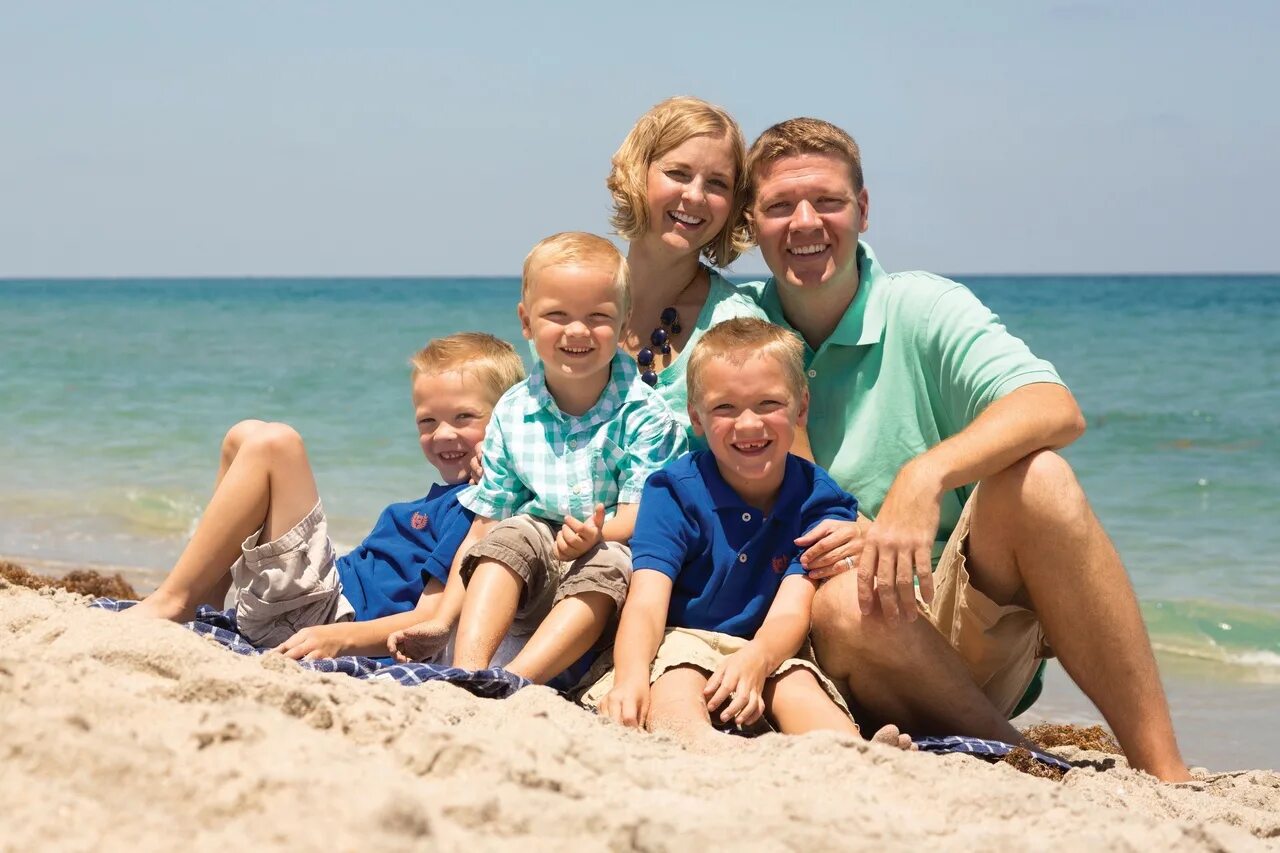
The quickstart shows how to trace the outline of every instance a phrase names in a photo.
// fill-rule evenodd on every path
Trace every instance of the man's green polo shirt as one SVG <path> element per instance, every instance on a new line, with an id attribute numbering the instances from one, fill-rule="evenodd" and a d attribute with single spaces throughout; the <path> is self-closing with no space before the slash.
<path id="1" fill-rule="evenodd" d="M 1019 387 L 1044 382 L 1063 384 L 1052 364 L 1033 355 L 1023 341 L 1009 333 L 997 317 L 961 284 L 925 272 L 885 273 L 867 244 L 858 244 L 860 283 L 855 297 L 830 337 L 815 351 L 806 344 L 806 366 L 811 395 L 808 431 L 816 462 L 828 470 L 837 483 L 857 497 L 860 509 L 870 518 L 875 518 L 899 469 L 908 461 L 965 428 L 993 401 Z M 935 564 L 973 487 L 966 485 L 943 496 L 941 523 L 933 554 Z M 760 301 L 771 321 L 790 329 L 779 299 L 775 278 L 764 283 Z"/>

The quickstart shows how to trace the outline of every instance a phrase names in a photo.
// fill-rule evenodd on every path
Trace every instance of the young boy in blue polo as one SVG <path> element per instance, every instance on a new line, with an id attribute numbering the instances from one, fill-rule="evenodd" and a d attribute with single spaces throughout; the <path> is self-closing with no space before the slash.
<path id="1" fill-rule="evenodd" d="M 313 659 L 349 654 L 384 654 L 389 634 L 432 616 L 442 599 L 453 556 L 471 527 L 473 515 L 458 502 L 498 398 L 525 375 L 520 358 L 509 344 L 484 333 L 461 333 L 434 340 L 412 357 L 412 396 L 419 443 L 423 454 L 444 481 L 419 500 L 388 505 L 363 543 L 348 555 L 336 557 L 302 438 L 289 426 L 253 420 L 240 422 L 225 435 L 216 489 L 189 543 L 157 591 L 124 613 L 189 621 L 200 603 L 220 604 L 233 587 L 238 631 L 257 647 L 270 646 L 291 657 Z"/>
<path id="2" fill-rule="evenodd" d="M 747 728 L 765 719 L 784 734 L 826 730 L 854 733 L 859 731 L 838 691 L 813 662 L 800 654 L 808 636 L 815 583 L 805 574 L 796 540 L 826 519 L 857 521 L 857 502 L 817 466 L 789 453 L 798 427 L 805 423 L 808 403 L 801 342 L 792 333 L 761 320 L 743 318 L 716 325 L 698 342 L 688 365 L 689 411 L 694 430 L 707 438 L 708 450 L 692 452 L 651 477 L 646 484 L 631 544 L 634 570 L 613 653 L 613 669 L 585 690 L 583 702 L 622 724 L 696 735 L 710 733 L 714 713 L 717 725 Z M 873 739 L 906 748 L 911 740 L 888 725 Z"/>
<path id="3" fill-rule="evenodd" d="M 389 648 L 401 659 L 420 659 L 437 653 L 457 623 L 452 664 L 469 670 L 492 666 L 501 639 L 528 640 L 505 669 L 541 684 L 556 676 L 589 651 L 616 616 L 625 599 L 631 568 L 628 548 L 645 479 L 685 450 L 685 432 L 660 396 L 640 379 L 635 363 L 618 349 L 618 337 L 629 312 L 630 294 L 626 262 L 610 241 L 595 235 L 571 232 L 552 236 L 537 244 L 525 260 L 518 312 L 525 337 L 532 341 L 539 359 L 528 380 L 513 387 L 497 404 L 483 451 L 483 477 L 458 498 L 477 518 L 463 547 L 436 617 L 390 637 Z"/>

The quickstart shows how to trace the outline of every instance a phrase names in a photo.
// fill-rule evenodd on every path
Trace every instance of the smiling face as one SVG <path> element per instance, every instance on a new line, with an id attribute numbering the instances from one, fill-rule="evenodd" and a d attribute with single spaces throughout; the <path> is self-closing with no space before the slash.
<path id="1" fill-rule="evenodd" d="M 444 482 L 451 484 L 465 482 L 470 478 L 472 460 L 478 452 L 496 401 L 492 390 L 469 371 L 451 370 L 437 373 L 419 373 L 413 378 L 412 395 L 421 449 L 428 462 L 438 470 Z"/>
<path id="2" fill-rule="evenodd" d="M 732 144 L 726 135 L 693 137 L 653 160 L 647 171 L 647 196 L 649 228 L 646 238 L 683 253 L 696 253 L 718 236 L 727 224 L 733 204 L 733 190 L 735 178 L 735 159 Z"/>
<path id="3" fill-rule="evenodd" d="M 806 153 L 781 157 L 759 169 L 750 216 L 754 236 L 767 265 L 779 283 L 796 287 L 813 287 L 829 285 L 856 287 L 859 277 L 857 262 L 858 237 L 867 229 L 869 203 L 866 189 L 855 191 L 850 164 L 837 154 Z"/>
<path id="4" fill-rule="evenodd" d="M 580 380 L 598 380 L 603 372 L 606 378 L 612 358 L 617 350 L 620 328 L 625 318 L 616 268 L 597 262 L 567 262 L 539 268 L 533 276 L 527 295 L 518 308 L 523 335 L 531 341 L 546 370 L 549 385 Z"/>
<path id="5" fill-rule="evenodd" d="M 760 495 L 774 495 L 785 473 L 786 459 L 794 440 L 797 427 L 806 423 L 808 404 L 807 391 L 795 391 L 783 365 L 777 357 L 764 353 L 753 353 L 738 365 L 723 357 L 709 358 L 701 367 L 698 401 L 690 400 L 690 416 L 695 433 L 706 436 L 711 451 L 726 482 L 745 499 L 760 499 Z"/>

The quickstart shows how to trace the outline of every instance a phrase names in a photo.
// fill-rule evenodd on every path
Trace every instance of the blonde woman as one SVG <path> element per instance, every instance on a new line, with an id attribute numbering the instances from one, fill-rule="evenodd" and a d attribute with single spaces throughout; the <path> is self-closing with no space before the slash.
<path id="1" fill-rule="evenodd" d="M 676 97 L 661 102 L 639 118 L 614 156 L 607 184 L 614 199 L 613 224 L 618 234 L 627 240 L 633 299 L 630 319 L 621 336 L 620 347 L 637 361 L 642 377 L 659 391 L 681 423 L 689 430 L 685 379 L 686 355 L 700 336 L 714 324 L 736 317 L 766 317 L 753 298 L 753 289 L 729 283 L 717 270 L 733 262 L 747 246 L 741 213 L 745 202 L 744 141 L 737 123 L 721 108 L 694 97 Z"/>

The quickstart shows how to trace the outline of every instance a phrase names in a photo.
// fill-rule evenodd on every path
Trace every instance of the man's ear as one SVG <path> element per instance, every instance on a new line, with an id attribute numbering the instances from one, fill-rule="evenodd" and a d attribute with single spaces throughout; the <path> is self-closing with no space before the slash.
<path id="1" fill-rule="evenodd" d="M 860 210 L 861 218 L 861 225 L 859 233 L 865 233 L 869 225 L 869 195 L 866 186 L 857 194 L 857 202 Z"/>

